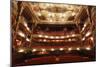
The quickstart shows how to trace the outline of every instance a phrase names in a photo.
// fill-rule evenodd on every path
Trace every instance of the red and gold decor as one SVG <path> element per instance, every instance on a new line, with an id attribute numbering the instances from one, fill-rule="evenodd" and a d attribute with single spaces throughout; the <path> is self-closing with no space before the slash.
<path id="1" fill-rule="evenodd" d="M 88 5 L 73 4 L 59 3 L 51 3 L 45 2 L 47 3 L 41 2 L 33 2 L 21 1 L 17 1 L 13 0 L 11 3 L 11 25 L 12 49 L 12 65 L 15 66 L 37 65 L 44 64 L 50 64 L 63 63 L 80 62 L 95 61 L 96 59 L 95 55 L 96 51 L 96 6 Z"/>

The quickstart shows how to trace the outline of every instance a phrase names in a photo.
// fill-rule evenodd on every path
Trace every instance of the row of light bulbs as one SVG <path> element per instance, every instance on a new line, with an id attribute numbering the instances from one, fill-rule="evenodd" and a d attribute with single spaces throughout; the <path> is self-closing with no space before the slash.
<path id="1" fill-rule="evenodd" d="M 42 39 L 37 40 L 40 42 L 63 42 L 63 41 L 67 42 L 70 41 L 68 42 L 72 41 L 76 41 L 76 39 L 72 39 L 62 40 L 52 40 Z"/>
<path id="2" fill-rule="evenodd" d="M 45 38 L 56 39 L 62 39 L 72 37 L 76 37 L 78 35 L 73 34 L 72 35 L 62 36 L 54 36 L 42 35 L 38 35 L 38 37 L 43 38 L 41 37 Z"/>
<path id="3" fill-rule="evenodd" d="M 21 53 L 26 51 L 23 49 L 19 49 L 18 52 Z M 45 52 L 49 49 L 42 48 L 41 51 L 44 52 Z M 38 49 L 32 49 L 32 52 L 40 51 Z M 55 51 L 56 49 L 55 48 L 51 48 L 50 51 Z M 87 50 L 91 50 L 91 48 L 89 47 L 84 48 Z M 74 48 L 68 48 L 68 51 L 70 51 L 75 49 L 72 49 Z M 59 48 L 60 51 L 66 50 L 63 48 Z M 78 50 L 81 50 L 78 46 L 75 50 L 76 50 L 80 51 Z"/>

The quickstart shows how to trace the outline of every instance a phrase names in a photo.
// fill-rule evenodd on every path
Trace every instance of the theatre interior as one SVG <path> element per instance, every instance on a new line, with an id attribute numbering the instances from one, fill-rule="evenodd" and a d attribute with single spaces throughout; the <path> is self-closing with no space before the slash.
<path id="1" fill-rule="evenodd" d="M 51 64 L 64 63 L 81 62 L 85 62 L 96 61 L 96 6 L 94 5 L 87 5 L 75 4 L 59 3 L 55 3 L 39 2 L 15 1 L 15 0 L 11 2 L 12 6 L 11 4 L 11 41 L 12 45 L 11 49 L 12 53 L 12 64 L 16 66 L 32 65 Z"/>

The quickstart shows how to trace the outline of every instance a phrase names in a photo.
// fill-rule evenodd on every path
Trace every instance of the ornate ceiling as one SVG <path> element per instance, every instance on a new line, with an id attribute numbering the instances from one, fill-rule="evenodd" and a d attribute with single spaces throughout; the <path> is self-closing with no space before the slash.
<path id="1" fill-rule="evenodd" d="M 74 21 L 76 16 L 77 16 L 82 8 L 82 6 L 76 5 L 63 4 L 59 4 L 45 3 L 31 3 L 32 10 L 34 11 L 35 15 L 39 18 L 39 22 L 45 24 L 60 24 L 73 23 L 73 22 L 76 23 Z"/>

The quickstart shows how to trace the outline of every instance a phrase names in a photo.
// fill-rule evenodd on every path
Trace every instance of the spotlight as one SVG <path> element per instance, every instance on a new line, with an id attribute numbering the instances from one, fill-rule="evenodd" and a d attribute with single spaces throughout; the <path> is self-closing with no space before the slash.
<path id="1" fill-rule="evenodd" d="M 71 39 L 68 39 L 68 41 L 71 41 Z"/>
<path id="2" fill-rule="evenodd" d="M 19 42 L 18 38 L 17 40 L 16 38 L 16 42 Z"/>
<path id="3" fill-rule="evenodd" d="M 24 26 L 27 27 L 27 23 L 25 22 L 24 21 Z"/>
<path id="4" fill-rule="evenodd" d="M 87 24 L 84 24 L 84 26 L 85 28 Z"/>
<path id="5" fill-rule="evenodd" d="M 19 49 L 18 52 L 20 53 L 24 52 L 24 49 Z"/>
<path id="6" fill-rule="evenodd" d="M 45 39 L 42 41 L 46 42 L 48 40 Z"/>
<path id="7" fill-rule="evenodd" d="M 51 36 L 49 37 L 52 39 L 55 37 Z"/>
<path id="8" fill-rule="evenodd" d="M 63 48 L 58 49 L 61 51 L 62 51 L 65 49 Z"/>
<path id="9" fill-rule="evenodd" d="M 48 36 L 43 36 L 46 38 L 48 38 Z"/>
<path id="10" fill-rule="evenodd" d="M 47 15 L 50 17 L 53 15 L 50 13 Z"/>
<path id="11" fill-rule="evenodd" d="M 72 37 L 75 37 L 75 34 L 72 34 Z"/>
<path id="12" fill-rule="evenodd" d="M 73 11 L 72 16 L 75 16 L 76 13 L 74 12 Z"/>
<path id="13" fill-rule="evenodd" d="M 42 49 L 43 52 L 47 50 L 46 49 Z"/>
<path id="14" fill-rule="evenodd" d="M 26 27 L 27 30 L 30 31 L 29 27 Z"/>
<path id="15" fill-rule="evenodd" d="M 92 32 L 88 32 L 86 35 L 87 38 L 91 33 Z"/>
<path id="16" fill-rule="evenodd" d="M 69 38 L 71 36 L 68 35 L 65 37 Z"/>
<path id="17" fill-rule="evenodd" d="M 26 40 L 26 41 L 30 41 L 27 37 Z"/>
<path id="18" fill-rule="evenodd" d="M 51 51 L 54 51 L 56 49 L 52 48 L 51 47 Z"/>
<path id="19" fill-rule="evenodd" d="M 63 36 L 59 37 L 63 39 L 65 37 Z"/>
<path id="20" fill-rule="evenodd" d="M 91 48 L 90 47 L 86 47 L 86 50 L 91 50 Z"/>
<path id="21" fill-rule="evenodd" d="M 38 37 L 42 37 L 42 35 L 38 35 Z"/>
<path id="22" fill-rule="evenodd" d="M 85 29 L 83 26 L 82 31 Z"/>
<path id="23" fill-rule="evenodd" d="M 48 21 L 52 22 L 54 20 L 51 19 Z"/>
<path id="24" fill-rule="evenodd" d="M 68 48 L 68 51 L 71 51 L 72 49 L 73 48 Z"/>
<path id="25" fill-rule="evenodd" d="M 31 51 L 34 52 L 38 50 L 34 49 Z"/>
<path id="26" fill-rule="evenodd" d="M 86 37 L 82 38 L 82 41 L 86 40 L 85 39 L 85 38 Z"/>
<path id="27" fill-rule="evenodd" d="M 59 39 L 59 36 L 54 37 L 57 39 Z"/>
<path id="28" fill-rule="evenodd" d="M 95 39 L 92 37 L 89 38 L 93 41 Z"/>
<path id="29" fill-rule="evenodd" d="M 76 47 L 76 50 L 80 50 L 79 46 L 77 49 Z"/>
<path id="30" fill-rule="evenodd" d="M 20 31 L 18 33 L 21 37 L 25 37 L 25 34 Z"/>
<path id="31" fill-rule="evenodd" d="M 39 17 L 40 15 L 41 17 L 41 13 L 37 13 Z"/>

